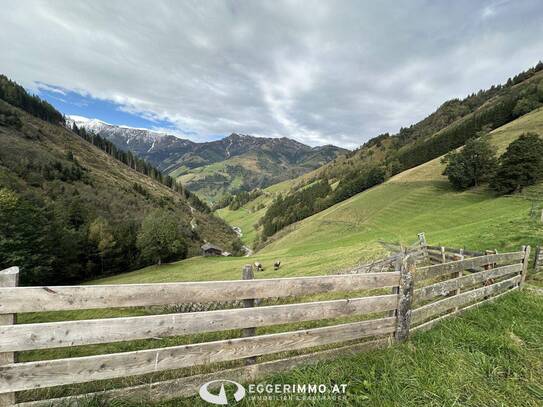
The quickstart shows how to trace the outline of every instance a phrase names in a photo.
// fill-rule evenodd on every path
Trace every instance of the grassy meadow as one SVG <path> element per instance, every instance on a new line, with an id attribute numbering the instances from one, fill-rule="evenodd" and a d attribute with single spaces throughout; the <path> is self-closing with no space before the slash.
<path id="1" fill-rule="evenodd" d="M 243 265 L 255 261 L 262 262 L 266 270 L 257 274 L 258 278 L 327 274 L 386 254 L 378 240 L 397 241 L 408 244 L 415 242 L 418 232 L 425 232 L 428 243 L 475 249 L 497 249 L 501 251 L 517 250 L 524 244 L 537 245 L 543 242 L 543 226 L 540 222 L 543 194 L 543 185 L 532 186 L 517 196 L 497 197 L 485 186 L 462 192 L 454 191 L 441 174 L 443 167 L 438 158 L 425 164 L 402 173 L 375 187 L 287 228 L 272 239 L 271 243 L 249 258 L 209 258 L 197 257 L 175 263 L 149 267 L 136 271 L 99 280 L 94 283 L 130 283 L 230 279 L 239 279 Z M 266 194 L 237 211 L 221 210 L 218 214 L 234 225 L 241 227 L 247 243 L 254 235 L 246 231 L 259 219 L 260 211 L 253 211 L 259 204 L 269 202 L 274 193 L 289 190 L 297 181 L 289 181 L 266 189 Z M 494 131 L 491 135 L 491 141 L 502 153 L 508 144 L 525 131 L 536 131 L 543 135 L 543 108 Z M 277 259 L 282 261 L 282 268 L 275 273 L 271 264 Z"/>
<path id="2" fill-rule="evenodd" d="M 96 284 L 138 283 L 240 279 L 242 265 L 256 261 L 262 262 L 266 271 L 256 273 L 256 278 L 263 278 L 328 274 L 387 254 L 379 240 L 413 243 L 423 230 L 429 243 L 476 249 L 518 250 L 522 244 L 538 245 L 543 241 L 543 226 L 539 221 L 542 207 L 543 185 L 537 185 L 514 197 L 496 197 L 485 187 L 462 192 L 453 191 L 442 174 L 442 163 L 437 159 L 393 177 L 388 181 L 302 221 L 280 233 L 265 247 L 251 257 L 196 257 L 174 263 L 155 266 L 90 282 Z M 525 405 L 534 406 L 543 404 L 543 332 L 540 319 L 543 312 L 543 297 L 522 291 L 444 323 L 430 332 L 417 334 L 406 344 L 304 368 L 269 378 L 272 383 L 329 382 L 350 384 L 346 405 L 457 405 L 480 406 Z M 21 353 L 20 361 L 109 353 L 238 337 L 239 330 L 222 333 L 207 333 L 192 336 L 57 349 Z M 275 194 L 297 186 L 295 179 L 265 189 L 265 194 L 238 211 L 222 210 L 218 213 L 232 224 L 243 229 L 245 242 L 250 243 L 256 233 L 251 227 L 263 213 L 255 208 L 272 200 Z M 76 319 L 100 318 L 176 311 L 165 309 L 95 310 L 21 315 L 21 323 Z M 543 135 L 543 108 L 491 133 L 492 141 L 501 151 L 522 132 L 533 129 Z M 24 393 L 20 400 L 57 396 L 147 382 L 151 376 L 133 378 Z M 259 334 L 320 326 L 320 321 L 257 329 Z M 210 367 L 196 367 L 152 376 L 154 380 L 204 372 Z M 203 405 L 199 398 L 166 402 L 164 406 Z M 88 405 L 132 405 L 119 401 L 114 403 L 91 400 Z M 272 263 L 278 259 L 282 261 L 281 270 L 273 271 Z M 543 285 L 541 276 L 530 277 L 535 285 Z M 239 405 L 262 405 L 246 400 Z M 323 295 L 315 298 L 330 299 L 334 296 Z M 324 322 L 332 324 L 350 319 Z M 223 367 L 236 366 L 227 362 Z"/>

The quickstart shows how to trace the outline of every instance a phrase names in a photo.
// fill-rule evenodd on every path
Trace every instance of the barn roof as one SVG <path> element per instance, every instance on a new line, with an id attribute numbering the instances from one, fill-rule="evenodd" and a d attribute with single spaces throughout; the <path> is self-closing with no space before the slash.
<path id="1" fill-rule="evenodd" d="M 223 249 L 215 245 L 208 243 L 206 243 L 200 247 L 204 251 L 213 250 L 217 250 L 221 252 L 223 251 Z"/>

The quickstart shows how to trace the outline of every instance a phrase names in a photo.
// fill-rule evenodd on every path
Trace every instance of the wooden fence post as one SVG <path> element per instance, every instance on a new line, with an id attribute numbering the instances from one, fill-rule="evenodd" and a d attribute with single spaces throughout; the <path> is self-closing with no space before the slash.
<path id="1" fill-rule="evenodd" d="M 531 249 L 529 245 L 527 246 L 523 246 L 522 250 L 524 251 L 524 257 L 522 263 L 523 264 L 521 274 L 521 278 L 519 284 L 519 289 L 520 287 L 521 289 L 524 284 L 526 278 L 528 267 L 529 258 L 530 252 Z"/>
<path id="2" fill-rule="evenodd" d="M 249 264 L 244 266 L 242 273 L 242 280 L 250 280 L 254 279 L 253 265 Z M 242 332 L 242 337 L 248 337 L 256 335 L 256 327 L 250 327 L 248 328 L 244 328 Z M 255 299 L 244 299 L 243 302 L 245 308 L 251 308 L 255 306 Z M 254 357 L 249 357 L 245 359 L 245 365 L 256 364 L 256 356 L 252 356 Z"/>
<path id="3" fill-rule="evenodd" d="M 397 322 L 395 334 L 395 339 L 401 342 L 407 340 L 409 336 L 411 317 L 411 312 L 413 297 L 414 286 L 413 277 L 416 267 L 415 257 L 409 256 L 404 257 L 400 271 L 400 276 L 399 297 L 397 313 Z"/>
<path id="4" fill-rule="evenodd" d="M 0 287 L 15 287 L 18 285 L 19 273 L 19 267 L 12 267 L 7 269 L 0 271 Z M 0 395 L 0 406 L 11 406 L 15 405 L 15 393 L 4 393 Z M 5 352 L 0 354 L 0 366 L 10 364 L 16 361 L 14 352 Z M 16 314 L 4 314 L 0 316 L 0 325 L 13 325 L 16 321 Z"/>
<path id="5" fill-rule="evenodd" d="M 402 257 L 398 257 L 394 263 L 394 271 L 397 272 L 401 272 L 401 268 L 403 260 L 403 255 Z M 398 295 L 400 291 L 400 287 L 398 286 L 393 286 L 391 290 L 391 294 L 395 294 Z M 394 309 L 389 311 L 389 316 L 392 317 L 397 315 L 397 309 Z"/>
<path id="6" fill-rule="evenodd" d="M 428 260 L 428 254 L 427 243 L 425 238 L 425 234 L 426 233 L 422 232 L 418 234 L 418 235 L 420 247 L 422 248 L 423 254 L 424 257 L 427 262 Z"/>
<path id="7" fill-rule="evenodd" d="M 540 270 L 543 254 L 541 250 L 541 246 L 539 244 L 536 248 L 534 262 L 534 273 L 536 273 Z"/>
<path id="8" fill-rule="evenodd" d="M 464 249 L 460 247 L 459 255 L 455 257 L 455 260 L 460 261 L 464 260 Z M 453 278 L 458 278 L 463 276 L 463 270 L 461 270 L 456 273 L 453 274 Z M 451 293 L 455 296 L 460 294 L 462 289 L 458 288 Z M 459 307 L 454 307 L 454 312 L 458 311 Z"/>
<path id="9" fill-rule="evenodd" d="M 447 262 L 445 248 L 442 246 L 441 245 L 440 252 L 441 250 L 441 255 L 442 263 L 446 263 Z"/>

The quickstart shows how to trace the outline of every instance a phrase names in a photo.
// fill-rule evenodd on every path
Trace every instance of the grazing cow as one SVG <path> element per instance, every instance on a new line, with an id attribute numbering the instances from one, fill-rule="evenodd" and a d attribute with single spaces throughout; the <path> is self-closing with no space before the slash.
<path id="1" fill-rule="evenodd" d="M 276 271 L 280 268 L 281 262 L 282 261 L 278 260 L 274 262 L 274 270 Z"/>
<path id="2" fill-rule="evenodd" d="M 256 271 L 264 271 L 264 269 L 261 263 L 259 262 L 255 262 L 254 264 Z"/>

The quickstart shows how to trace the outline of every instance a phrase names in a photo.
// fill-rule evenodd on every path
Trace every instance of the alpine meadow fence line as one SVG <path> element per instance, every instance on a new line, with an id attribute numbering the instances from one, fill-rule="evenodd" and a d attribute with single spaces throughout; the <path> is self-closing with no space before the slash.
<path id="1" fill-rule="evenodd" d="M 96 393 L 106 399 L 139 397 L 154 401 L 193 395 L 202 383 L 222 377 L 242 381 L 254 381 L 272 373 L 287 370 L 305 364 L 390 345 L 392 340 L 406 341 L 411 331 L 427 329 L 444 319 L 520 287 L 525 278 L 530 248 L 516 252 L 485 255 L 426 266 L 417 265 L 417 254 L 404 254 L 395 271 L 255 280 L 251 265 L 243 267 L 242 280 L 154 284 L 137 284 L 93 286 L 17 287 L 16 267 L 0 273 L 0 385 L 0 405 L 34 407 L 58 404 L 89 396 L 85 394 L 16 404 L 15 393 L 34 389 L 143 375 L 188 367 L 232 361 L 241 362 L 238 367 L 141 385 L 113 389 Z M 243 308 L 196 312 L 39 323 L 15 324 L 15 315 L 20 313 L 67 310 L 168 305 L 187 301 L 207 302 L 226 301 L 241 301 Z M 124 352 L 16 363 L 15 352 L 161 338 L 240 329 L 241 337 Z M 348 317 L 356 317 L 352 322 L 274 333 L 258 334 L 259 327 Z M 317 300 L 276 305 L 262 305 L 254 300 L 281 297 L 298 301 L 297 297 L 330 292 L 343 296 L 356 292 L 356 297 L 322 301 Z M 280 355 L 292 351 L 305 351 L 310 353 L 264 361 L 257 360 L 264 355 Z M 323 346 L 334 348 L 322 350 Z"/>

